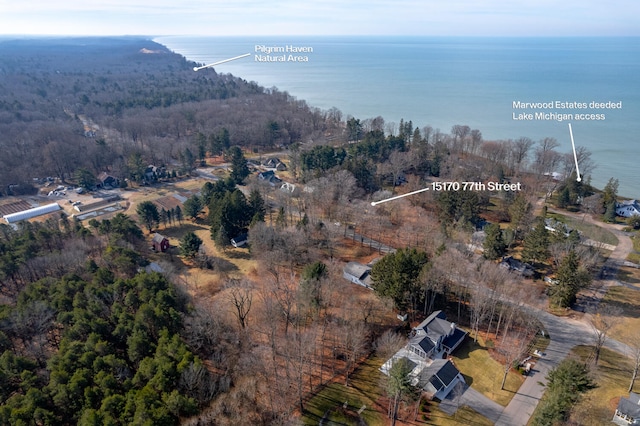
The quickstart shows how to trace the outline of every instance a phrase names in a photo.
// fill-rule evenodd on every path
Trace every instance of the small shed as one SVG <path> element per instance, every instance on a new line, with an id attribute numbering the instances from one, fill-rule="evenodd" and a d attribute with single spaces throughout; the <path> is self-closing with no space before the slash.
<path id="1" fill-rule="evenodd" d="M 241 234 L 231 239 L 231 244 L 232 246 L 237 248 L 245 246 L 247 243 L 248 235 L 246 234 Z"/>
<path id="2" fill-rule="evenodd" d="M 152 239 L 152 249 L 155 251 L 161 252 L 165 252 L 170 246 L 169 240 L 165 237 L 159 233 L 155 233 Z"/>

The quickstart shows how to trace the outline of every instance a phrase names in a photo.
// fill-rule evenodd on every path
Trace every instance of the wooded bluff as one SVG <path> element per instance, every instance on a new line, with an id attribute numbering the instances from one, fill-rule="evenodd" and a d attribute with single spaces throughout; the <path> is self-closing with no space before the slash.
<path id="1" fill-rule="evenodd" d="M 230 133 L 230 144 L 257 149 L 294 143 L 308 137 L 321 138 L 323 132 L 334 125 L 329 116 L 276 89 L 265 89 L 254 83 L 209 69 L 195 73 L 191 62 L 150 40 L 136 37 L 113 38 L 42 38 L 0 41 L 0 194 L 9 192 L 8 185 L 17 194 L 31 191 L 29 184 L 35 178 L 50 176 L 65 180 L 82 167 L 96 175 L 104 171 L 123 176 L 131 174 L 126 160 L 132 155 L 139 155 L 153 164 L 170 164 L 187 151 L 197 152 L 196 134 L 218 134 L 224 129 Z"/>

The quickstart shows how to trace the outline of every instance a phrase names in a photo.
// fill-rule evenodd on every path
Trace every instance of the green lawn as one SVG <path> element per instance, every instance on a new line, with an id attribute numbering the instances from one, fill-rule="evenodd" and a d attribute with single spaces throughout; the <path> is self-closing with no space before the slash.
<path id="1" fill-rule="evenodd" d="M 383 413 L 387 407 L 378 406 L 378 401 L 384 394 L 379 384 L 383 374 L 378 370 L 385 360 L 373 357 L 366 360 L 352 375 L 349 388 L 344 386 L 344 380 L 337 383 L 331 383 L 305 404 L 305 412 L 302 418 L 304 425 L 317 425 L 327 412 L 327 420 L 342 424 L 357 424 L 357 411 L 365 404 L 367 408 L 362 412 L 361 416 L 366 423 L 371 426 L 387 424 L 387 418 Z M 347 410 L 343 409 L 343 404 L 347 402 Z"/>
<path id="2" fill-rule="evenodd" d="M 388 407 L 380 404 L 385 394 L 380 385 L 383 375 L 378 369 L 385 360 L 373 357 L 366 360 L 352 375 L 349 387 L 345 387 L 343 381 L 329 384 L 305 404 L 305 412 L 302 419 L 304 425 L 317 425 L 326 413 L 326 420 L 335 424 L 358 425 L 357 411 L 365 404 L 366 408 L 361 416 L 368 426 L 386 425 L 390 422 L 386 415 Z M 507 391 L 499 391 L 500 381 L 493 380 L 492 375 L 500 374 L 501 365 L 489 358 L 487 350 L 476 345 L 468 337 L 466 343 L 456 350 L 455 364 L 465 376 L 466 380 L 475 388 L 489 396 L 495 395 L 499 403 L 506 405 L 517 389 L 522 381 L 522 377 L 515 373 L 510 373 L 507 383 Z M 492 424 L 488 419 L 466 406 L 460 407 L 455 416 L 450 416 L 439 410 L 437 402 L 430 402 L 426 420 L 422 420 L 422 412 L 418 416 L 418 423 L 441 426 L 453 426 L 464 424 L 483 426 Z M 497 386 L 498 391 L 493 391 L 493 386 Z M 342 408 L 346 401 L 347 409 Z M 471 379 L 470 374 L 478 376 Z"/>
<path id="3" fill-rule="evenodd" d="M 450 416 L 442 412 L 436 408 L 432 409 L 424 423 L 424 424 L 438 426 L 458 426 L 462 425 L 485 426 L 490 426 L 494 423 L 487 419 L 467 406 L 462 406 L 457 411 L 454 416 Z M 419 420 L 423 419 L 419 415 Z"/>
<path id="4" fill-rule="evenodd" d="M 467 337 L 463 345 L 456 349 L 453 359 L 456 366 L 464 376 L 468 384 L 475 389 L 494 401 L 503 406 L 507 405 L 517 391 L 524 380 L 524 377 L 516 372 L 512 371 L 508 374 L 505 386 L 505 390 L 500 390 L 500 387 L 503 375 L 503 366 L 491 357 L 482 339 L 478 338 L 478 343 L 474 343 L 472 337 Z"/>
<path id="5" fill-rule="evenodd" d="M 613 233 L 601 227 L 581 220 L 555 213 L 549 213 L 547 217 L 553 218 L 564 223 L 571 228 L 580 231 L 586 238 L 607 244 L 614 245 L 618 245 L 618 239 Z"/>

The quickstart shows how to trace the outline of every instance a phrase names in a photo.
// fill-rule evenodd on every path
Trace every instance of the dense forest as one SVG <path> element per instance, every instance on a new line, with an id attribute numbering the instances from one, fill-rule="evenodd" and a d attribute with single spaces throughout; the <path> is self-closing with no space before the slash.
<path id="1" fill-rule="evenodd" d="M 214 151 L 220 135 L 226 135 L 228 144 L 258 150 L 297 143 L 305 139 L 320 139 L 337 125 L 335 118 L 275 89 L 266 89 L 230 75 L 218 74 L 212 69 L 194 73 L 194 63 L 145 38 L 43 38 L 0 41 L 0 148 L 4 154 L 0 157 L 0 193 L 28 191 L 34 178 L 53 176 L 63 180 L 73 178 L 78 169 L 89 170 L 94 177 L 105 170 L 124 178 L 136 173 L 135 158 L 144 158 L 145 164 L 168 165 L 185 157 L 194 158 L 203 151 Z"/>
<path id="2" fill-rule="evenodd" d="M 214 363 L 215 355 L 227 344 L 226 355 L 231 347 L 224 326 L 203 322 L 198 310 L 194 310 L 187 296 L 159 273 L 138 272 L 147 262 L 139 252 L 144 235 L 135 223 L 123 215 L 118 215 L 98 232 L 93 233 L 80 225 L 53 219 L 15 231 L 1 224 L 0 245 L 2 294 L 5 301 L 0 310 L 0 424 L 176 424 L 178 418 L 195 414 L 217 394 L 227 390 L 231 382 L 232 363 Z M 218 376 L 209 372 L 198 355 L 207 357 L 209 368 L 218 368 Z"/>

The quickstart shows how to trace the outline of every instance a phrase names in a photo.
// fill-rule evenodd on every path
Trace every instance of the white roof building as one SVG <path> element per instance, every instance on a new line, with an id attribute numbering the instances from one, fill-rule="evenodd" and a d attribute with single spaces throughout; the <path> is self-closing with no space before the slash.
<path id="1" fill-rule="evenodd" d="M 636 200 L 626 200 L 616 204 L 616 214 L 623 217 L 640 216 L 640 203 Z"/>
<path id="2" fill-rule="evenodd" d="M 8 224 L 12 224 L 23 220 L 27 220 L 35 217 L 50 213 L 61 210 L 61 208 L 56 202 L 51 204 L 45 205 L 15 213 L 2 216 Z"/>

